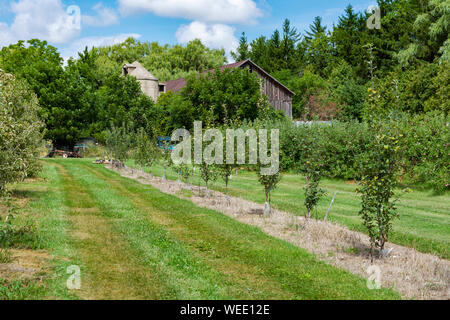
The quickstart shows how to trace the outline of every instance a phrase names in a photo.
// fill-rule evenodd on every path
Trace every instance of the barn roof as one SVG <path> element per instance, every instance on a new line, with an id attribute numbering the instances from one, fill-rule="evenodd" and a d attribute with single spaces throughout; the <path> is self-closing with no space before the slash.
<path id="1" fill-rule="evenodd" d="M 241 61 L 219 67 L 220 71 L 227 69 L 234 69 L 242 67 L 248 64 L 250 64 L 275 82 L 282 87 L 291 94 L 294 95 L 294 92 L 293 92 L 273 77 L 267 72 L 249 59 Z M 187 85 L 185 78 L 182 78 L 166 82 L 166 91 L 178 92 Z M 209 72 L 212 72 L 216 69 L 212 69 L 201 73 L 205 74 Z"/>

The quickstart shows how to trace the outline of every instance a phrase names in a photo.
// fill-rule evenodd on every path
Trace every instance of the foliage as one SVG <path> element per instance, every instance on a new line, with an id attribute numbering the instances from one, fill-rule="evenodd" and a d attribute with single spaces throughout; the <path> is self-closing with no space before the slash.
<path id="1" fill-rule="evenodd" d="M 265 202 L 267 207 L 268 204 L 268 212 L 264 212 L 269 215 L 271 212 L 271 206 L 270 208 L 271 200 L 271 191 L 272 191 L 276 188 L 282 177 L 280 172 L 275 173 L 277 174 L 269 175 L 262 175 L 261 176 L 260 171 L 257 170 L 258 178 L 259 183 L 264 187 L 265 197 Z"/>
<path id="2" fill-rule="evenodd" d="M 252 121 L 258 118 L 260 109 L 267 103 L 261 95 L 259 81 L 257 77 L 246 69 L 238 69 L 234 70 L 226 69 L 222 71 L 216 70 L 213 72 L 198 76 L 189 78 L 187 82 L 187 86 L 183 89 L 181 94 L 185 100 L 189 102 L 192 107 L 192 117 L 196 120 L 202 120 L 205 124 L 213 126 L 218 126 L 229 123 L 233 121 L 247 120 Z"/>
<path id="3" fill-rule="evenodd" d="M 175 130 L 181 128 L 191 129 L 195 120 L 194 113 L 194 109 L 190 101 L 179 94 L 175 94 L 171 91 L 160 96 L 156 105 L 155 125 L 156 130 L 159 134 L 168 136 Z"/>
<path id="4" fill-rule="evenodd" d="M 206 187 L 207 191 L 207 196 L 209 196 L 209 183 L 214 181 L 217 180 L 218 175 L 217 168 L 214 164 L 209 164 L 203 161 L 202 164 L 198 165 L 201 179 L 205 182 Z"/>
<path id="5" fill-rule="evenodd" d="M 375 87 L 379 95 L 377 102 L 377 109 L 369 110 L 370 114 L 374 113 L 379 114 L 388 114 L 393 111 L 397 112 L 402 111 L 414 114 L 421 114 L 433 111 L 439 111 L 447 115 L 450 109 L 450 104 L 448 100 L 450 83 L 450 70 L 448 61 L 437 65 L 425 62 L 420 62 L 415 67 L 405 71 L 397 70 L 389 73 L 382 79 L 376 79 L 375 83 Z"/>
<path id="6" fill-rule="evenodd" d="M 293 76 L 290 70 L 282 70 L 274 73 L 274 77 L 286 84 L 289 88 L 295 92 L 293 99 L 293 119 L 302 119 L 307 112 L 307 105 L 313 96 L 317 96 L 325 93 L 328 86 L 327 81 L 320 76 L 315 74 L 311 70 L 306 70 L 301 77 Z"/>
<path id="7" fill-rule="evenodd" d="M 193 172 L 193 168 L 192 167 L 187 165 L 183 165 L 180 169 L 181 173 L 181 178 L 184 183 L 189 183 L 189 181 L 192 176 Z"/>
<path id="8" fill-rule="evenodd" d="M 405 116 L 397 120 L 398 124 L 399 130 L 402 135 L 400 143 L 401 147 L 402 167 L 403 178 L 405 182 L 419 183 L 427 187 L 431 187 L 438 192 L 442 192 L 449 189 L 450 180 L 448 166 L 449 162 L 450 130 L 448 123 L 448 117 L 438 112 L 428 113 L 428 114 L 413 116 Z"/>
<path id="9" fill-rule="evenodd" d="M 305 193 L 305 199 L 304 203 L 307 210 L 306 218 L 310 219 L 312 212 L 317 205 L 321 197 L 327 193 L 321 188 L 319 186 L 323 173 L 321 171 L 324 166 L 325 162 L 321 153 L 324 148 L 315 148 L 306 153 L 306 161 L 303 166 L 304 170 L 304 174 L 306 182 L 304 187 Z"/>
<path id="10" fill-rule="evenodd" d="M 321 171 L 323 176 L 333 178 L 356 179 L 360 177 L 359 164 L 357 160 L 358 155 L 367 153 L 373 146 L 374 133 L 369 128 L 367 123 L 360 123 L 356 121 L 346 122 L 333 121 L 331 125 L 324 124 L 296 126 L 287 122 L 280 122 L 275 125 L 280 128 L 280 165 L 283 170 L 297 170 L 301 172 L 306 172 L 307 168 L 308 155 L 315 151 L 320 152 L 322 166 Z M 387 126 L 393 124 L 402 136 L 399 142 L 401 146 L 402 180 L 403 184 L 415 184 L 419 183 L 440 192 L 448 189 L 449 181 L 448 169 L 450 129 L 448 125 L 448 117 L 438 112 L 414 116 L 399 112 L 394 120 L 383 119 Z"/>
<path id="11" fill-rule="evenodd" d="M 420 59 L 425 61 L 432 62 L 436 59 L 441 59 L 441 61 L 446 61 L 448 54 L 448 36 L 450 33 L 450 0 L 429 0 L 427 6 L 427 10 L 417 15 L 413 25 L 413 40 L 406 49 L 399 52 L 398 57 L 400 64 L 407 65 Z"/>
<path id="12" fill-rule="evenodd" d="M 160 153 L 156 143 L 156 141 L 153 137 L 148 135 L 146 131 L 142 128 L 137 130 L 136 139 L 136 157 L 135 159 L 138 165 L 142 168 L 146 168 L 146 167 L 150 168 L 150 173 L 152 176 L 152 168 Z"/>
<path id="13" fill-rule="evenodd" d="M 79 53 L 77 59 L 69 59 L 67 66 L 63 69 L 63 60 L 57 50 L 46 42 L 34 39 L 27 42 L 20 41 L 16 44 L 5 47 L 0 51 L 0 68 L 27 81 L 31 88 L 36 94 L 42 108 L 41 113 L 47 128 L 45 138 L 52 141 L 57 148 L 73 147 L 79 138 L 92 137 L 104 143 L 106 132 L 112 121 L 118 127 L 124 122 L 134 123 L 134 130 L 142 127 L 149 133 L 156 135 L 152 130 L 156 128 L 159 110 L 153 106 L 153 101 L 142 94 L 139 83 L 133 77 L 121 77 L 122 64 L 138 60 L 162 81 L 186 76 L 223 65 L 225 61 L 225 53 L 221 50 L 210 50 L 198 40 L 191 41 L 185 46 L 161 46 L 157 43 L 140 42 L 131 38 L 123 43 L 107 47 L 87 49 Z"/>
<path id="14" fill-rule="evenodd" d="M 233 170 L 239 165 L 236 163 L 237 155 L 237 151 L 236 147 L 233 154 L 233 159 L 234 157 L 235 161 L 234 163 L 228 163 L 227 158 L 231 156 L 227 153 L 227 143 L 226 139 L 227 135 L 226 136 L 226 131 L 228 128 L 226 125 L 221 131 L 223 139 L 222 144 L 223 142 L 223 148 L 224 162 L 221 164 L 216 164 L 217 172 L 218 177 L 219 177 L 224 181 L 225 185 L 226 196 L 227 194 L 228 196 L 228 186 L 233 173 Z M 230 128 L 230 129 L 235 127 L 232 126 L 228 127 Z"/>
<path id="15" fill-rule="evenodd" d="M 120 127 L 113 126 L 107 131 L 106 138 L 107 147 L 109 151 L 111 156 L 111 160 L 117 160 L 119 167 L 123 167 L 126 162 L 129 158 L 129 154 L 132 143 L 132 137 L 133 135 L 128 126 L 124 124 Z"/>
<path id="16" fill-rule="evenodd" d="M 249 165 L 249 168 L 254 169 L 256 174 L 258 178 L 259 183 L 264 187 L 265 197 L 265 210 L 264 214 L 271 214 L 271 193 L 278 185 L 282 178 L 281 173 L 279 169 L 274 173 L 269 174 L 265 174 L 262 169 L 267 167 L 267 164 L 263 163 L 261 148 L 262 148 L 261 135 L 261 130 L 266 130 L 269 136 L 265 138 L 267 138 L 266 152 L 270 151 L 270 155 L 268 154 L 266 155 L 272 157 L 279 158 L 279 154 L 274 154 L 271 152 L 276 151 L 276 147 L 273 151 L 272 147 L 273 141 L 272 142 L 273 137 L 271 133 L 272 130 L 279 130 L 276 124 L 269 121 L 255 121 L 252 126 L 252 128 L 259 132 L 258 137 L 259 135 L 257 150 L 250 150 L 251 144 L 248 149 L 249 154 L 252 151 L 256 151 L 258 155 L 256 165 Z M 249 158 L 249 155 L 246 156 Z"/>
<path id="17" fill-rule="evenodd" d="M 121 43 L 111 46 L 95 48 L 91 51 L 98 56 L 97 62 L 100 70 L 106 77 L 112 74 L 120 75 L 123 63 L 131 63 L 135 61 L 141 62 L 145 68 L 162 81 L 166 81 L 186 77 L 193 74 L 218 67 L 222 65 L 226 62 L 225 52 L 222 50 L 209 49 L 198 39 L 188 42 L 185 46 L 179 45 L 161 45 L 156 42 L 140 42 L 132 37 Z"/>
<path id="18" fill-rule="evenodd" d="M 38 162 L 39 152 L 42 142 L 42 133 L 43 125 L 38 114 L 41 110 L 36 95 L 31 91 L 23 80 L 17 80 L 14 76 L 7 74 L 0 70 L 0 196 L 6 193 L 7 184 L 18 182 L 26 178 L 32 172 L 39 168 Z"/>
<path id="19" fill-rule="evenodd" d="M 231 55 L 235 61 L 241 61 L 245 60 L 249 58 L 249 45 L 244 31 L 240 37 L 239 46 L 236 50 L 236 52 L 232 52 Z"/>
<path id="20" fill-rule="evenodd" d="M 329 80 L 329 90 L 333 99 L 337 104 L 339 111 L 338 115 L 339 119 L 346 121 L 353 120 L 353 119 L 362 120 L 362 111 L 365 106 L 365 102 L 367 94 L 367 90 L 365 86 L 358 83 L 356 74 L 350 65 L 343 60 L 339 65 L 333 68 Z"/>
<path id="21" fill-rule="evenodd" d="M 392 220 L 399 216 L 396 211 L 396 207 L 395 190 L 398 185 L 398 176 L 400 164 L 400 140 L 401 136 L 391 120 L 388 127 L 381 123 L 372 123 L 370 129 L 373 133 L 374 140 L 370 148 L 364 153 L 359 155 L 358 161 L 361 165 L 361 177 L 359 184 L 358 192 L 362 195 L 362 208 L 360 212 L 364 225 L 367 229 L 371 241 L 372 247 L 377 246 L 382 251 L 388 238 L 392 228 Z"/>
<path id="22" fill-rule="evenodd" d="M 228 195 L 228 187 L 230 179 L 233 173 L 233 170 L 237 167 L 234 165 L 229 164 L 223 163 L 225 164 L 219 165 L 217 167 L 218 176 L 224 181 L 225 185 L 226 194 Z"/>
<path id="23" fill-rule="evenodd" d="M 163 172 L 162 179 L 165 180 L 166 178 L 166 169 L 173 165 L 171 154 L 170 150 L 168 148 L 164 148 L 161 152 L 160 163 L 163 167 Z"/>
<path id="24" fill-rule="evenodd" d="M 53 116 L 58 111 L 51 108 L 58 107 L 59 92 L 63 89 L 63 84 L 61 80 L 65 74 L 62 65 L 63 60 L 55 47 L 51 46 L 45 41 L 41 41 L 36 39 L 33 39 L 26 42 L 20 41 L 7 47 L 3 47 L 0 52 L 0 69 L 2 69 L 7 73 L 11 73 L 18 79 L 24 80 L 28 83 L 30 88 L 37 96 L 41 110 L 39 111 L 43 119 L 51 122 Z"/>

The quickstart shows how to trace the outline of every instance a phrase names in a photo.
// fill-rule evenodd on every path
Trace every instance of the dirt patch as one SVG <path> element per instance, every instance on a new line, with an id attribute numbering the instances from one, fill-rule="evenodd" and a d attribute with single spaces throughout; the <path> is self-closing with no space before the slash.
<path id="1" fill-rule="evenodd" d="M 346 270 L 368 279 L 367 269 L 371 266 L 368 251 L 370 244 L 368 236 L 362 233 L 356 232 L 334 223 L 312 220 L 307 222 L 304 218 L 273 209 L 271 216 L 267 217 L 261 214 L 263 210 L 263 205 L 238 198 L 226 196 L 220 192 L 210 191 L 210 197 L 205 197 L 206 189 L 201 187 L 192 187 L 193 195 L 188 199 L 199 206 L 219 211 L 243 223 L 258 227 L 267 234 L 287 241 L 315 254 L 317 258 L 329 264 Z M 414 249 L 390 243 L 385 247 L 393 250 L 388 258 L 376 259 L 374 264 L 381 269 L 381 282 L 383 287 L 391 287 L 402 294 L 404 298 L 423 299 L 450 299 L 450 261 L 428 254 L 421 253 Z M 123 169 L 118 171 L 122 176 L 134 179 L 144 184 L 151 185 L 165 193 L 181 197 L 182 191 L 190 187 L 183 183 L 160 179 L 141 172 L 132 171 L 128 169 Z"/>
<path id="2" fill-rule="evenodd" d="M 51 271 L 48 268 L 49 262 L 52 258 L 46 251 L 22 250 L 11 249 L 11 262 L 7 264 L 0 264 L 0 278 L 9 280 L 26 279 L 37 279 L 42 280 L 43 277 Z"/>

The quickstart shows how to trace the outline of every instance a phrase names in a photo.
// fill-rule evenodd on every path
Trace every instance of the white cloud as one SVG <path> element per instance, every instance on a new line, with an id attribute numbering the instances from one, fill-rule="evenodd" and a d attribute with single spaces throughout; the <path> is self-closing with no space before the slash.
<path id="1" fill-rule="evenodd" d="M 82 52 L 87 46 L 89 50 L 93 47 L 100 47 L 113 45 L 118 44 L 124 42 L 128 38 L 132 37 L 138 39 L 142 36 L 138 34 L 119 34 L 119 35 L 103 37 L 87 37 L 78 39 L 74 41 L 68 46 L 64 48 L 61 48 L 61 55 L 66 62 L 71 57 L 78 58 L 78 52 Z"/>
<path id="2" fill-rule="evenodd" d="M 145 11 L 153 13 L 159 16 L 181 18 L 212 23 L 237 23 L 244 24 L 255 23 L 257 18 L 261 17 L 262 13 L 253 0 L 119 0 L 120 8 L 121 12 L 125 15 Z"/>
<path id="3" fill-rule="evenodd" d="M 77 20 L 78 15 L 77 11 L 72 14 L 67 13 L 65 8 L 61 0 L 20 0 L 17 2 L 12 2 L 11 7 L 11 11 L 15 16 L 13 23 L 9 26 L 4 23 L 0 23 L 0 29 L 1 33 L 0 40 L 0 45 L 7 45 L 18 40 L 27 40 L 33 38 L 37 38 L 58 44 L 67 42 L 79 35 L 81 28 Z"/>
<path id="4" fill-rule="evenodd" d="M 5 23 L 0 22 L 0 47 L 6 45 L 13 43 L 15 40 L 10 30 L 8 25 Z"/>
<path id="5" fill-rule="evenodd" d="M 119 23 L 119 18 L 115 10 L 104 6 L 101 2 L 92 8 L 98 13 L 94 16 L 84 15 L 82 17 L 82 21 L 83 25 L 90 26 L 107 26 Z"/>
<path id="6" fill-rule="evenodd" d="M 178 42 L 182 43 L 182 44 L 198 38 L 207 46 L 211 48 L 224 49 L 228 53 L 235 50 L 238 46 L 238 41 L 234 34 L 235 29 L 227 25 L 217 24 L 209 25 L 205 23 L 197 21 L 195 21 L 187 25 L 181 26 L 177 31 L 176 35 Z"/>

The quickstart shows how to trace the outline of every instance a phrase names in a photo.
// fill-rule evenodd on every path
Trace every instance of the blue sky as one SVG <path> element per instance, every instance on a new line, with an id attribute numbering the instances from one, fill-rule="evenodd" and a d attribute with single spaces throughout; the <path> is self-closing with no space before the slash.
<path id="1" fill-rule="evenodd" d="M 245 31 L 250 41 L 261 35 L 270 36 L 276 28 L 280 28 L 284 19 L 289 18 L 294 26 L 302 32 L 307 29 L 315 16 L 321 16 L 325 24 L 331 27 L 348 4 L 352 4 L 357 11 L 364 11 L 371 5 L 376 4 L 375 0 L 247 0 L 107 0 L 99 1 L 77 0 L 0 0 L 0 46 L 31 38 L 37 38 L 46 40 L 59 49 L 64 58 L 76 55 L 77 52 L 86 46 L 108 45 L 121 42 L 130 35 L 144 41 L 156 41 L 169 44 L 184 43 L 198 37 L 208 46 L 214 48 L 224 48 L 228 52 L 236 47 L 240 34 Z"/>

